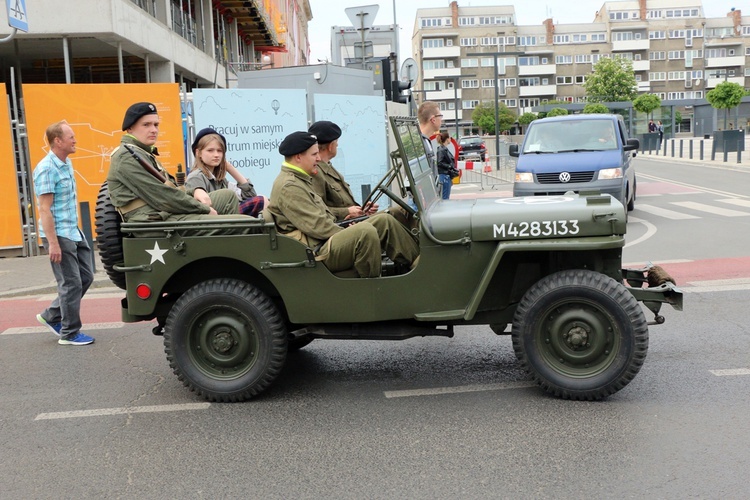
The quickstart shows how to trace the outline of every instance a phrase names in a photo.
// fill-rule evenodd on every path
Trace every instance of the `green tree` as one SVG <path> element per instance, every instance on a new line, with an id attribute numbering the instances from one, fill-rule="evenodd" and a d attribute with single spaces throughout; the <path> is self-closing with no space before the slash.
<path id="1" fill-rule="evenodd" d="M 736 83 L 726 81 L 719 84 L 705 95 L 707 100 L 715 109 L 725 109 L 724 128 L 727 129 L 727 119 L 729 114 L 729 110 L 739 105 L 745 92 L 742 86 Z"/>
<path id="2" fill-rule="evenodd" d="M 583 113 L 586 114 L 608 114 L 609 110 L 604 104 L 598 103 L 589 103 L 584 106 Z"/>
<path id="3" fill-rule="evenodd" d="M 568 111 L 566 109 L 562 108 L 553 108 L 547 113 L 547 117 L 561 116 L 568 115 Z"/>
<path id="4" fill-rule="evenodd" d="M 526 126 L 538 118 L 537 114 L 536 114 L 532 112 L 526 112 L 519 116 L 518 121 L 522 126 Z"/>
<path id="5" fill-rule="evenodd" d="M 644 113 L 652 118 L 653 118 L 653 111 L 661 107 L 661 99 L 657 95 L 649 93 L 640 95 L 633 100 L 633 107 L 636 111 Z"/>
<path id="6" fill-rule="evenodd" d="M 491 103 L 481 103 L 474 108 L 472 115 L 473 124 L 485 133 L 496 134 L 502 131 L 510 129 L 516 120 L 516 114 L 509 110 L 505 104 L 499 103 L 498 113 L 499 127 L 495 127 L 495 106 Z"/>
<path id="7" fill-rule="evenodd" d="M 601 58 L 593 67 L 592 73 L 588 75 L 584 84 L 587 96 L 588 102 L 617 102 L 633 100 L 637 94 L 637 86 L 631 60 L 619 57 L 612 58 Z"/>

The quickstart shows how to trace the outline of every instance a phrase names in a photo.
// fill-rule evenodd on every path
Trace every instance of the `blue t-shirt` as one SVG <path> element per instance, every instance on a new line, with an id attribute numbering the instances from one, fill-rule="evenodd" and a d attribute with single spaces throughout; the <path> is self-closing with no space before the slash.
<path id="1" fill-rule="evenodd" d="M 78 225 L 76 185 L 72 164 L 68 158 L 64 163 L 51 150 L 45 158 L 40 161 L 33 173 L 34 188 L 36 195 L 53 194 L 53 202 L 51 209 L 57 236 L 69 239 L 73 241 L 82 241 Z M 40 220 L 39 231 L 41 238 L 45 236 Z"/>

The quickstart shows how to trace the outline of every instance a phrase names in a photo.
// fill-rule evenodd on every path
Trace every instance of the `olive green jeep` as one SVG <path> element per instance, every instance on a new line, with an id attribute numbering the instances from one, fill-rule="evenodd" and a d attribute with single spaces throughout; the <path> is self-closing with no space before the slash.
<path id="1" fill-rule="evenodd" d="M 400 340 L 418 336 L 453 336 L 455 325 L 488 325 L 497 335 L 510 334 L 519 363 L 546 392 L 568 399 L 599 400 L 629 384 L 645 361 L 648 345 L 648 325 L 643 309 L 654 314 L 653 325 L 665 321 L 659 312 L 664 302 L 681 311 L 683 295 L 661 268 L 621 269 L 626 217 L 623 205 L 609 195 L 571 195 L 501 199 L 440 200 L 416 122 L 408 118 L 390 118 L 398 148 L 391 155 L 391 168 L 371 193 L 369 200 L 388 198 L 421 245 L 419 260 L 406 270 L 385 259 L 383 277 L 364 279 L 336 275 L 315 259 L 314 251 L 296 240 L 278 233 L 273 221 L 247 218 L 229 222 L 122 223 L 109 202 L 105 183 L 97 204 L 97 239 L 104 266 L 114 283 L 127 291 L 121 307 L 124 322 L 158 320 L 153 333 L 163 334 L 166 356 L 174 372 L 187 387 L 211 401 L 244 401 L 267 389 L 282 370 L 289 350 L 302 348 L 315 339 L 357 339 Z M 252 228 L 251 235 L 189 236 L 189 229 L 228 226 Z"/>

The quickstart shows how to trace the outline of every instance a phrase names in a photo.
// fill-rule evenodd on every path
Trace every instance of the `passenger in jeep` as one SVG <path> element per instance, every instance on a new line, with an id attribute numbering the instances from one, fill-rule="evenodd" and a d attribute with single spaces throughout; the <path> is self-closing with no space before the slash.
<path id="1" fill-rule="evenodd" d="M 130 106 L 125 114 L 121 130 L 127 133 L 122 137 L 120 146 L 111 154 L 111 164 L 107 179 L 110 200 L 126 222 L 214 220 L 218 217 L 237 219 L 245 216 L 238 214 L 239 204 L 236 194 L 228 189 L 217 191 L 212 197 L 213 206 L 209 207 L 175 186 L 172 178 L 156 159 L 158 153 L 153 145 L 157 142 L 160 120 L 156 108 L 152 103 L 140 102 Z M 230 228 L 226 229 L 186 230 L 190 235 L 207 235 L 252 232 L 247 229 Z"/>
<path id="2" fill-rule="evenodd" d="M 316 135 L 300 131 L 288 135 L 281 143 L 279 151 L 285 158 L 279 175 L 273 184 L 268 211 L 272 216 L 280 233 L 296 239 L 314 250 L 317 260 L 323 262 L 333 273 L 354 269 L 359 277 L 367 278 L 378 277 L 381 273 L 381 257 L 383 250 L 394 263 L 410 266 L 419 255 L 419 246 L 414 237 L 391 214 L 379 213 L 362 222 L 343 228 L 336 223 L 336 216 L 331 212 L 313 186 L 312 176 L 316 171 L 316 165 L 320 160 L 319 149 Z"/>

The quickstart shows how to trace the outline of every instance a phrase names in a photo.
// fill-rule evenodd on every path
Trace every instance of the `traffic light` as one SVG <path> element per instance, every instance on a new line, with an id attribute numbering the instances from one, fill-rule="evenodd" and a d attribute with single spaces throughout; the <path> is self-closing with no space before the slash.
<path id="1" fill-rule="evenodd" d="M 407 91 L 412 87 L 412 81 L 392 81 L 392 101 L 407 104 L 409 103 L 411 98 L 411 93 Z"/>

